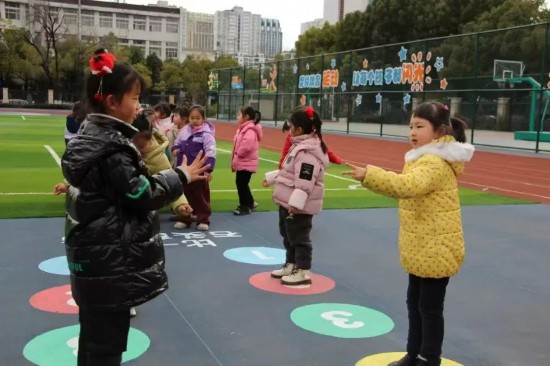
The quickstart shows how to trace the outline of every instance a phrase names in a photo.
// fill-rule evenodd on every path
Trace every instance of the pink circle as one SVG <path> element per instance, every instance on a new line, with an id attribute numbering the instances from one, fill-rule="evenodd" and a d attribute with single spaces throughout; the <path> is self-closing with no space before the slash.
<path id="1" fill-rule="evenodd" d="M 331 279 L 325 276 L 312 273 L 311 275 L 312 281 L 311 285 L 293 287 L 284 285 L 282 284 L 280 279 L 271 278 L 271 272 L 261 272 L 263 273 L 258 273 L 250 277 L 249 281 L 252 286 L 265 291 L 288 295 L 313 295 L 331 291 L 335 286 L 335 282 Z"/>
<path id="2" fill-rule="evenodd" d="M 38 292 L 31 297 L 29 302 L 36 309 L 48 312 L 68 314 L 78 314 L 79 309 L 71 295 L 71 285 L 64 285 L 62 286 L 54 287 Z"/>

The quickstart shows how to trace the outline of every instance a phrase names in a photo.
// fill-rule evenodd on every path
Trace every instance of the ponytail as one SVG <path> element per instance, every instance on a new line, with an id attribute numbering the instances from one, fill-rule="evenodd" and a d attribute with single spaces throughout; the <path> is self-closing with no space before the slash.
<path id="1" fill-rule="evenodd" d="M 261 120 L 262 116 L 260 111 L 255 111 L 254 124 L 257 125 Z"/>
<path id="2" fill-rule="evenodd" d="M 452 134 L 458 142 L 465 143 L 467 140 L 465 131 L 468 127 L 467 123 L 461 119 L 453 117 L 450 118 L 450 119 L 452 130 Z"/>
<path id="3" fill-rule="evenodd" d="M 314 128 L 314 132 L 318 137 L 321 143 L 322 152 L 326 154 L 328 150 L 326 145 L 323 140 L 321 128 L 322 122 L 320 119 L 319 115 L 315 112 L 312 120 Z"/>

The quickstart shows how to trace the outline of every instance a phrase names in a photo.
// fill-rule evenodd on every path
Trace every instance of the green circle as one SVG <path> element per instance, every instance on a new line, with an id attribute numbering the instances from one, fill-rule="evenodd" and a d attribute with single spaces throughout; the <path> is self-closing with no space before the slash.
<path id="1" fill-rule="evenodd" d="M 44 366 L 77 366 L 77 351 L 79 331 L 80 325 L 68 326 L 70 327 L 59 328 L 42 334 L 34 338 L 27 343 L 23 351 L 24 358 L 37 365 Z M 150 347 L 150 339 L 146 334 L 134 328 L 130 328 L 128 339 L 127 351 L 123 355 L 123 362 L 135 359 L 142 355 Z"/>
<path id="2" fill-rule="evenodd" d="M 379 336 L 390 332 L 394 327 L 394 322 L 386 315 L 376 310 L 356 305 L 336 303 L 320 303 L 296 308 L 290 315 L 291 319 L 297 326 L 312 332 L 324 335 L 341 338 L 367 338 Z"/>

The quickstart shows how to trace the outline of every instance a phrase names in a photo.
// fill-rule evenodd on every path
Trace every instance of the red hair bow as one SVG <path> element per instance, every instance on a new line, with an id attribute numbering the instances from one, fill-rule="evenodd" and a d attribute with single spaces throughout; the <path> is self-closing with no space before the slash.
<path id="1" fill-rule="evenodd" d="M 93 57 L 89 61 L 90 70 L 93 75 L 97 75 L 100 77 L 100 81 L 98 89 L 93 99 L 99 102 L 103 101 L 102 89 L 103 83 L 103 76 L 109 74 L 113 72 L 114 65 L 116 60 L 114 55 L 109 53 L 104 49 L 100 49 L 95 52 Z"/>
<path id="2" fill-rule="evenodd" d="M 309 118 L 313 120 L 314 116 L 314 111 L 313 107 L 309 106 L 305 108 L 305 113 L 308 117 Z"/>
<path id="3" fill-rule="evenodd" d="M 102 50 L 94 55 L 89 61 L 89 64 L 92 74 L 102 76 L 107 74 L 111 74 L 114 67 L 115 60 L 116 60 L 114 55 L 109 53 L 105 50 Z"/>

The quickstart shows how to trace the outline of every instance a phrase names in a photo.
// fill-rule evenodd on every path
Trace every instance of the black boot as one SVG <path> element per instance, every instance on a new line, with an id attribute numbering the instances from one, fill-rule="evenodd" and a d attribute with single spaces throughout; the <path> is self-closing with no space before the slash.
<path id="1" fill-rule="evenodd" d="M 416 361 L 416 357 L 406 354 L 401 360 L 390 363 L 388 366 L 417 366 Z"/>

